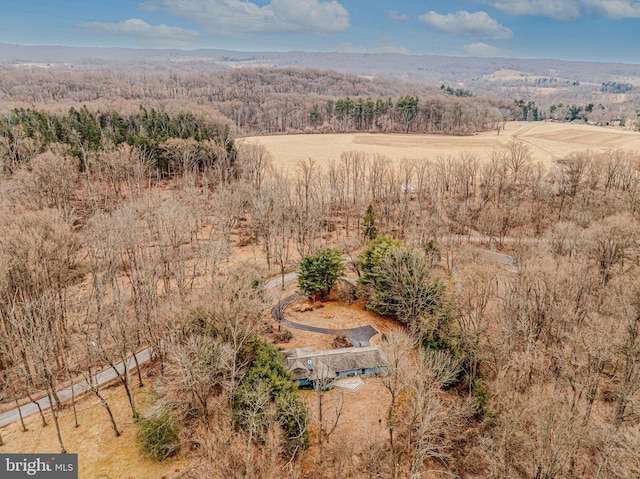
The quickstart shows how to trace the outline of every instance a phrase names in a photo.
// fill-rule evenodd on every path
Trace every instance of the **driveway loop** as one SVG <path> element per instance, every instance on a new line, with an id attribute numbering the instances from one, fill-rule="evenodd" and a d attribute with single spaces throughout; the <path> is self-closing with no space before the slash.
<path id="1" fill-rule="evenodd" d="M 332 329 L 306 325 L 293 322 L 284 317 L 284 311 L 286 307 L 300 296 L 300 292 L 285 298 L 272 307 L 271 314 L 275 321 L 287 327 L 300 330 L 305 331 L 336 336 L 345 336 L 351 343 L 355 347 L 363 347 L 370 346 L 370 339 L 379 332 L 370 325 L 347 329 Z M 352 282 L 351 278 L 339 278 Z"/>

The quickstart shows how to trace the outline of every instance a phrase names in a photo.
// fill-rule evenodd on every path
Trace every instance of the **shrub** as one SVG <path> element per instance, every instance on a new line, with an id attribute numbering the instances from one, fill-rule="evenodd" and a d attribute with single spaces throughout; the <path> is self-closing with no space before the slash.
<path id="1" fill-rule="evenodd" d="M 489 395 L 485 385 L 478 379 L 474 379 L 474 389 L 476 412 L 479 417 L 483 417 L 487 413 L 487 409 L 489 400 Z"/>
<path id="2" fill-rule="evenodd" d="M 180 446 L 179 437 L 179 425 L 170 417 L 169 412 L 162 410 L 152 412 L 148 417 L 142 417 L 138 422 L 137 443 L 144 454 L 155 460 L 162 461 L 176 454 Z"/>
<path id="3" fill-rule="evenodd" d="M 304 404 L 296 395 L 297 385 L 293 380 L 292 375 L 284 369 L 282 357 L 279 351 L 273 346 L 259 340 L 254 340 L 249 346 L 252 350 L 247 352 L 251 363 L 236 393 L 233 404 L 235 421 L 238 426 L 245 429 L 251 426 L 245 422 L 245 412 L 253 407 L 255 394 L 262 390 L 268 391 L 270 404 L 275 406 L 275 417 L 282 427 L 287 447 L 291 452 L 300 447 L 304 447 L 308 439 L 306 409 Z M 260 439 L 260 430 L 267 426 L 268 421 L 266 408 L 262 408 L 265 413 L 264 417 L 255 418 L 259 424 L 256 439 Z"/>
<path id="4" fill-rule="evenodd" d="M 345 348 L 352 347 L 353 345 L 349 339 L 344 335 L 339 335 L 334 338 L 333 343 L 334 348 Z"/>
<path id="5" fill-rule="evenodd" d="M 274 333 L 274 340 L 281 343 L 288 343 L 293 337 L 293 335 L 291 331 L 287 329 L 282 329 L 282 330 Z"/>

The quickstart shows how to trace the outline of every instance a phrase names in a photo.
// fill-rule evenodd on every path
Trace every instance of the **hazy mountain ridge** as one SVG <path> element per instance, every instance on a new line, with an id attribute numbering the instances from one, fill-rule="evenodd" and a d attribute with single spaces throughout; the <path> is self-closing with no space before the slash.
<path id="1" fill-rule="evenodd" d="M 465 83 L 504 70 L 512 70 L 526 75 L 568 79 L 581 82 L 600 83 L 619 78 L 637 77 L 640 83 L 640 64 L 574 62 L 548 59 L 491 58 L 442 56 L 432 55 L 410 55 L 390 53 L 376 54 L 303 52 L 299 51 L 281 52 L 247 52 L 213 49 L 190 50 L 170 49 L 142 49 L 45 46 L 21 46 L 0 43 L 0 64 L 19 66 L 38 66 L 52 68 L 97 69 L 104 68 L 115 69 L 131 67 L 133 61 L 139 69 L 158 71 L 186 70 L 194 72 L 250 66 L 316 68 L 363 75 L 401 79 L 415 83 L 454 82 Z"/>

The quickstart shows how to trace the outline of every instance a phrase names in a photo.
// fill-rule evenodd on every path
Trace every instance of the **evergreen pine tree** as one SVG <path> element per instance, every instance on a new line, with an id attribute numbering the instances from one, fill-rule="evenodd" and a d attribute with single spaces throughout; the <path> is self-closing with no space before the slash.
<path id="1" fill-rule="evenodd" d="M 377 228 L 375 224 L 375 213 L 372 205 L 370 204 L 367 209 L 364 217 L 363 224 L 363 237 L 365 242 L 369 242 L 377 237 Z"/>

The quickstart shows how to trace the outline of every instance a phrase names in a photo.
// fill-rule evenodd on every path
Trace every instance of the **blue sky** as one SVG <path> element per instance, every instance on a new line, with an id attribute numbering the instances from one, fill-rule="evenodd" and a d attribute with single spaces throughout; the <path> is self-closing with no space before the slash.
<path id="1" fill-rule="evenodd" d="M 248 51 L 265 50 L 288 51 L 392 52 L 423 54 L 490 56 L 640 63 L 640 0 L 358 0 L 0 0 L 0 42 L 27 45 L 50 45 L 151 48 L 217 48 Z"/>

